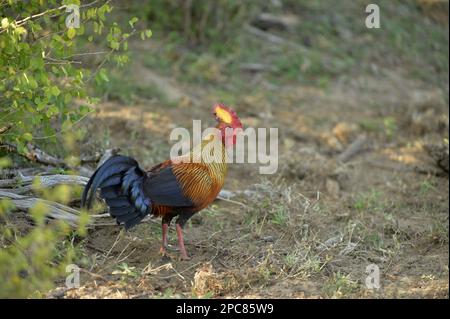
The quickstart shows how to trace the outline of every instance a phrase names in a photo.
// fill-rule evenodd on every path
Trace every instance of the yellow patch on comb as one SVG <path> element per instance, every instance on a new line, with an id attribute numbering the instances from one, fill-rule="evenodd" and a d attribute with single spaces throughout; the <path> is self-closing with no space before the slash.
<path id="1" fill-rule="evenodd" d="M 222 108 L 219 106 L 217 106 L 215 110 L 216 116 L 220 119 L 225 123 L 230 124 L 232 123 L 232 117 L 230 113 L 226 110 Z"/>

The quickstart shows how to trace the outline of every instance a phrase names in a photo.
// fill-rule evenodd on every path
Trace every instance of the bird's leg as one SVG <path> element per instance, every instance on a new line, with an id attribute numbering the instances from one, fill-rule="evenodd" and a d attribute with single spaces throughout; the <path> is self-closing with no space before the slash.
<path id="1" fill-rule="evenodd" d="M 181 225 L 177 223 L 176 226 L 177 235 L 179 243 L 179 247 L 181 256 L 181 258 L 185 260 L 189 260 L 190 259 L 187 254 L 186 251 L 184 244 L 183 234 Z"/>
<path id="2" fill-rule="evenodd" d="M 160 249 L 160 253 L 164 255 L 165 255 L 167 246 L 168 244 L 167 238 L 168 224 L 163 222 L 162 225 L 162 244 Z"/>

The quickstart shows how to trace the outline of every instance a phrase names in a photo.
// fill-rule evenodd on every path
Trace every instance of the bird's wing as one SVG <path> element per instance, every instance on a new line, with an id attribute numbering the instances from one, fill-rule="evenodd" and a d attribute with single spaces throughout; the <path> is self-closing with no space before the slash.
<path id="1" fill-rule="evenodd" d="M 145 194 L 155 203 L 161 205 L 165 205 L 179 207 L 194 207 L 198 206 L 207 199 L 211 191 L 213 185 L 210 177 L 208 168 L 201 164 L 197 163 L 171 163 L 165 162 L 151 169 L 147 174 L 143 189 Z"/>

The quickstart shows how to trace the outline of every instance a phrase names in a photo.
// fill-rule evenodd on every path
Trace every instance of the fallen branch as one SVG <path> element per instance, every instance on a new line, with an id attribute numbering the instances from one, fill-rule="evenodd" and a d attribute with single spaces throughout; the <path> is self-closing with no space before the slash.
<path id="1" fill-rule="evenodd" d="M 253 20 L 252 24 L 256 27 L 263 30 L 272 29 L 276 29 L 284 31 L 294 31 L 297 26 L 299 22 L 297 17 L 294 15 L 276 15 L 268 13 L 262 13 Z"/>
<path id="2" fill-rule="evenodd" d="M 245 30 L 254 35 L 268 42 L 279 45 L 285 45 L 293 47 L 297 49 L 305 49 L 305 48 L 298 44 L 285 39 L 281 37 L 261 30 L 252 26 L 246 24 L 245 29 Z"/>
<path id="3" fill-rule="evenodd" d="M 20 155 L 26 158 L 31 161 L 36 162 L 43 163 L 41 164 L 56 166 L 67 167 L 63 160 L 59 159 L 48 154 L 38 148 L 30 143 L 26 145 L 28 152 L 24 153 L 19 152 L 17 146 L 9 143 L 5 143 L 1 145 L 0 144 L 0 148 L 4 148 L 7 152 L 11 153 L 15 153 Z"/>
<path id="4" fill-rule="evenodd" d="M 47 216 L 53 219 L 63 220 L 67 222 L 71 227 L 77 227 L 79 218 L 80 212 L 74 209 L 64 205 L 54 202 L 46 200 L 30 197 L 25 196 L 2 190 L 0 190 L 0 198 L 9 198 L 17 209 L 27 211 L 34 206 L 39 202 L 41 202 L 47 205 L 49 209 Z"/>
<path id="5" fill-rule="evenodd" d="M 47 165 L 65 168 L 77 169 L 78 168 L 86 170 L 87 172 L 91 171 L 82 167 L 74 167 L 69 165 L 63 160 L 48 154 L 34 145 L 29 142 L 26 146 L 28 151 L 25 153 L 19 153 L 17 146 L 9 143 L 0 144 L 0 148 L 4 148 L 7 152 L 11 153 L 15 153 L 20 155 L 31 161 Z M 119 153 L 121 148 L 112 148 L 107 150 L 103 153 L 97 152 L 91 156 L 80 157 L 80 163 L 83 164 L 98 162 L 102 163 L 108 158 Z"/>
<path id="6" fill-rule="evenodd" d="M 0 127 L 0 134 L 6 133 L 8 130 L 12 128 L 12 124 L 8 124 L 3 127 Z"/>
<path id="7" fill-rule="evenodd" d="M 46 188 L 53 187 L 59 185 L 66 184 L 64 185 L 71 184 L 79 185 L 83 186 L 87 184 L 89 178 L 81 176 L 75 175 L 45 175 L 41 176 L 26 176 L 18 177 L 11 179 L 4 180 L 0 180 L 0 187 L 18 187 L 15 191 L 16 193 L 21 194 L 31 191 L 33 187 L 33 182 L 37 179 L 39 180 L 39 184 L 41 188 Z"/>
<path id="8" fill-rule="evenodd" d="M 241 207 L 248 208 L 246 207 L 248 206 L 243 203 L 236 201 L 226 198 L 218 196 L 216 199 L 217 199 L 228 202 L 238 205 L 243 206 Z"/>

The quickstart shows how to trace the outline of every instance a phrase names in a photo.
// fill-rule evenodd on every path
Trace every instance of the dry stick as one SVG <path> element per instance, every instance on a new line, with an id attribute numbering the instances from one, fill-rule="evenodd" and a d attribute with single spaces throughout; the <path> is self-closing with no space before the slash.
<path id="1" fill-rule="evenodd" d="M 15 145 L 8 143 L 0 144 L 0 148 L 4 148 L 7 152 L 11 153 L 15 153 L 20 155 L 31 161 L 36 162 L 47 165 L 68 168 L 75 168 L 77 167 L 72 167 L 66 164 L 64 160 L 55 157 L 50 155 L 43 151 L 33 144 L 29 143 L 27 145 L 28 152 L 24 153 L 20 153 Z M 84 157 L 80 159 L 81 164 L 84 164 L 99 161 L 102 163 L 102 159 L 106 157 L 108 158 L 119 153 L 120 148 L 112 148 L 107 150 L 102 154 L 98 152 L 92 156 Z"/>
<path id="2" fill-rule="evenodd" d="M 61 10 L 66 8 L 66 5 L 64 5 L 59 7 L 46 10 L 46 11 L 33 15 L 27 17 L 21 20 L 13 21 L 16 26 L 16 27 L 21 26 L 27 22 L 28 21 L 33 19 L 38 18 L 42 16 L 52 12 Z M 5 29 L 1 30 L 0 29 L 0 34 L 8 30 L 6 27 Z"/>
<path id="3" fill-rule="evenodd" d="M 275 28 L 277 29 L 291 31 L 298 25 L 298 19 L 294 18 L 284 15 L 278 15 L 267 13 L 261 13 L 253 20 L 252 24 L 257 26 L 261 29 Z"/>
<path id="4" fill-rule="evenodd" d="M 63 184 L 70 184 L 85 185 L 89 178 L 75 175 L 49 175 L 47 176 L 25 176 L 18 178 L 6 180 L 0 180 L 0 187 L 15 187 L 19 184 L 26 185 L 22 188 L 13 190 L 9 189 L 0 189 L 0 198 L 9 198 L 15 205 L 18 210 L 27 210 L 34 206 L 38 202 L 44 202 L 49 208 L 49 212 L 47 216 L 53 219 L 59 219 L 67 221 L 69 225 L 76 228 L 78 223 L 80 212 L 75 209 L 62 204 L 29 196 L 25 196 L 20 194 L 26 191 L 32 190 L 32 184 L 36 177 L 40 180 L 41 187 L 51 187 Z M 94 214 L 90 216 L 92 220 L 87 226 L 89 228 L 97 226 L 102 226 L 103 224 L 95 222 L 97 219 L 109 216 L 109 214 Z"/>
<path id="5" fill-rule="evenodd" d="M 131 252 L 127 255 L 121 259 L 120 260 L 116 259 L 118 264 L 119 263 L 120 263 L 127 259 L 136 251 L 136 248 L 133 248 Z"/>
<path id="6" fill-rule="evenodd" d="M 29 16 L 21 20 L 19 20 L 13 21 L 17 28 L 17 26 L 21 26 L 28 22 L 30 20 L 34 19 L 39 18 L 47 14 L 62 10 L 63 9 L 67 8 L 67 6 L 66 5 L 62 5 L 62 6 L 54 8 L 49 9 L 43 12 Z M 97 0 L 93 1 L 93 2 L 80 6 L 80 8 L 82 8 L 90 6 L 99 1 Z M 0 30 L 0 34 L 8 30 L 6 29 L 2 29 L 4 30 Z M 62 14 L 58 14 L 56 15 L 52 15 L 49 17 L 55 17 L 60 15 Z M 109 0 L 105 2 L 105 4 L 111 1 Z"/>
<path id="7" fill-rule="evenodd" d="M 24 153 L 20 153 L 15 145 L 8 143 L 0 144 L 0 148 L 4 148 L 8 152 L 12 153 L 16 153 L 26 158 L 31 161 L 38 162 L 47 165 L 58 166 L 62 166 L 67 167 L 63 160 L 54 157 L 46 153 L 35 146 L 29 143 L 27 145 L 28 152 Z"/>
<path id="8" fill-rule="evenodd" d="M 148 274 L 156 273 L 163 269 L 165 270 L 169 270 L 171 267 L 171 263 L 167 263 L 159 266 L 155 268 L 151 268 L 151 261 L 141 272 L 141 274 L 145 275 Z"/>
<path id="9" fill-rule="evenodd" d="M 154 276 L 160 279 L 166 279 L 171 278 L 177 275 L 179 276 L 180 275 L 197 266 L 201 264 L 203 262 L 199 262 L 197 263 L 192 265 L 179 272 L 176 272 L 176 275 L 160 276 Z M 214 256 L 213 260 L 215 258 Z M 172 268 L 173 270 L 173 267 Z"/>
<path id="10" fill-rule="evenodd" d="M 368 139 L 365 135 L 361 135 L 356 138 L 356 140 L 351 143 L 342 153 L 338 155 L 337 159 L 341 162 L 344 163 L 348 162 L 351 158 L 362 151 L 367 144 Z"/>
<path id="11" fill-rule="evenodd" d="M 38 199 L 39 198 L 28 197 L 9 192 L 0 189 L 0 198 L 9 198 L 16 208 L 23 210 L 28 210 L 34 206 L 39 202 L 41 202 L 47 205 L 49 209 L 47 216 L 52 218 L 66 221 L 69 225 L 73 227 L 77 227 L 80 213 L 74 209 L 58 203 L 46 200 Z"/>
<path id="12" fill-rule="evenodd" d="M 132 242 L 133 241 L 128 241 L 128 242 L 116 258 L 116 262 L 118 262 L 119 259 L 131 244 Z"/>
<path id="13" fill-rule="evenodd" d="M 6 133 L 8 130 L 12 128 L 12 124 L 8 124 L 5 126 L 0 128 L 0 134 Z"/>
<path id="14" fill-rule="evenodd" d="M 206 241 L 208 241 L 212 239 L 212 237 L 213 237 L 219 233 L 223 232 L 221 231 L 217 231 L 212 234 L 206 239 L 204 239 L 194 244 L 194 246 L 198 247 L 202 247 L 200 244 Z M 202 246 L 204 247 L 208 247 L 210 246 Z"/>
<path id="15" fill-rule="evenodd" d="M 114 247 L 119 243 L 122 238 L 122 235 L 123 231 L 121 230 L 116 238 L 115 242 L 113 244 L 107 253 L 105 257 L 105 262 L 106 260 L 109 256 Z"/>
<path id="16" fill-rule="evenodd" d="M 247 205 L 244 204 L 240 202 L 224 198 L 220 196 L 217 196 L 217 199 L 221 200 L 235 204 L 239 205 L 245 208 L 247 208 Z"/>
<path id="17" fill-rule="evenodd" d="M 86 185 L 89 179 L 86 177 L 75 175 L 44 175 L 42 176 L 23 176 L 12 179 L 0 180 L 0 187 L 15 187 L 21 186 L 20 188 L 12 190 L 7 190 L 15 193 L 22 194 L 27 192 L 33 190 L 33 182 L 38 179 L 40 187 L 45 188 L 53 187 L 59 185 L 66 184 L 73 184 L 82 186 Z"/>
<path id="18" fill-rule="evenodd" d="M 249 25 L 245 25 L 245 30 L 254 35 L 268 42 L 279 45 L 285 45 L 293 47 L 297 49 L 306 50 L 305 48 L 298 44 L 290 41 L 278 36 L 261 30 Z"/>
<path id="19" fill-rule="evenodd" d="M 99 253 L 106 254 L 107 252 L 107 251 L 101 248 L 97 247 L 92 244 L 88 243 L 86 243 L 86 247 L 87 247 L 94 250 L 98 251 Z"/>

